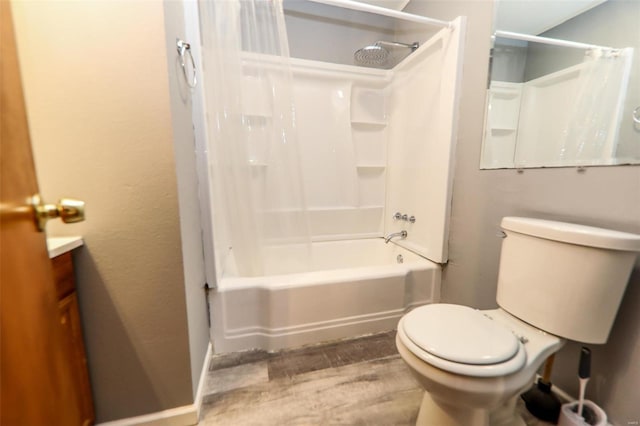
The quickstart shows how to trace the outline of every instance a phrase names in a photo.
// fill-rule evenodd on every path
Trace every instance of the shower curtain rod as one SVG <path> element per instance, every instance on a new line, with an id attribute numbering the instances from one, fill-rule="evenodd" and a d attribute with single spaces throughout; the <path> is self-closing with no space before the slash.
<path id="1" fill-rule="evenodd" d="M 328 5 L 348 9 L 366 12 L 390 17 L 412 22 L 428 25 L 446 28 L 451 27 L 451 23 L 447 21 L 438 20 L 408 13 L 368 4 L 357 1 L 349 0 L 307 0 L 311 2 Z"/>
<path id="2" fill-rule="evenodd" d="M 494 35 L 498 37 L 528 41 L 571 48 L 588 49 L 604 49 L 615 50 L 614 48 L 603 46 L 575 42 L 564 40 L 545 37 L 535 36 L 532 35 L 505 31 L 495 31 Z"/>

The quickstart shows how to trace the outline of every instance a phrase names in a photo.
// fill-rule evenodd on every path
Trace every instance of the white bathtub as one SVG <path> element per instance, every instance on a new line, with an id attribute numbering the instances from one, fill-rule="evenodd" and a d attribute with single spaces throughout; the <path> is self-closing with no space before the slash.
<path id="1" fill-rule="evenodd" d="M 293 250 L 279 248 L 268 254 L 270 261 L 266 277 L 236 277 L 231 262 L 215 290 L 210 293 L 212 324 L 211 330 L 215 353 L 257 348 L 272 350 L 393 329 L 404 312 L 410 307 L 439 301 L 441 273 L 440 266 L 392 243 L 386 245 L 381 238 L 313 243 L 311 248 L 314 261 L 313 272 L 284 273 L 301 268 Z M 402 263 L 398 263 L 398 255 L 402 255 Z"/>

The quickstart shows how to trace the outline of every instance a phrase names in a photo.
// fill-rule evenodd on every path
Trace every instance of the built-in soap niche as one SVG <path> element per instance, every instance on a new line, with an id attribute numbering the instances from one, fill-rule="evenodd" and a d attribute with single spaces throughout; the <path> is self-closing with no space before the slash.
<path id="1" fill-rule="evenodd" d="M 252 177 L 260 179 L 267 165 L 270 135 L 269 134 L 272 124 L 272 102 L 269 88 L 272 84 L 267 76 L 255 75 L 244 75 L 242 79 L 241 101 L 242 115 L 242 120 L 244 136 L 247 140 L 247 162 L 252 168 Z"/>
<path id="2" fill-rule="evenodd" d="M 491 110 L 490 121 L 492 129 L 514 131 L 518 128 L 519 113 L 522 91 L 522 85 L 518 83 L 505 83 L 507 82 L 498 83 L 494 82 L 490 89 L 491 98 L 490 101 Z"/>
<path id="3" fill-rule="evenodd" d="M 366 87 L 354 85 L 351 92 L 351 133 L 356 159 L 356 167 L 358 182 L 358 206 L 365 209 L 369 209 L 371 214 L 382 214 L 384 209 L 386 181 L 385 174 L 387 163 L 388 128 L 387 126 L 388 118 L 386 110 L 387 106 L 387 90 L 383 87 Z"/>
<path id="4" fill-rule="evenodd" d="M 382 88 L 361 87 L 354 85 L 351 92 L 351 134 L 356 156 L 356 167 L 386 167 L 386 156 L 388 135 L 386 105 L 386 90 Z"/>
<path id="5" fill-rule="evenodd" d="M 522 92 L 522 83 L 492 82 L 489 92 L 485 128 L 484 148 L 482 154 L 482 167 L 513 167 Z"/>

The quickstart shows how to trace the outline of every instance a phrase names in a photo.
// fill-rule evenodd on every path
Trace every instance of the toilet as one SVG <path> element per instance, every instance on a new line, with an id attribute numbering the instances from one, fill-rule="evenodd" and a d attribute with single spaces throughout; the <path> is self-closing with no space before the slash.
<path id="1" fill-rule="evenodd" d="M 455 304 L 432 304 L 419 307 L 404 315 L 399 322 L 396 343 L 399 353 L 425 391 L 417 420 L 417 425 L 442 426 L 525 425 L 514 409 L 518 396 L 532 385 L 536 372 L 548 356 L 559 350 L 567 339 L 590 344 L 601 344 L 606 342 L 640 247 L 640 235 L 566 223 L 531 218 L 505 217 L 500 224 L 504 232 L 498 278 L 497 298 L 499 309 L 479 310 Z"/>

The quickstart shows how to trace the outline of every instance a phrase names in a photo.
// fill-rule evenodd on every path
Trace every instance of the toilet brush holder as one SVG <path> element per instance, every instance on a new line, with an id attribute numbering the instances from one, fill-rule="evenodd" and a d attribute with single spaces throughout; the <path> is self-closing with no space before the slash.
<path id="1" fill-rule="evenodd" d="M 605 412 L 597 405 L 591 401 L 584 400 L 582 416 L 577 414 L 579 402 L 576 402 L 567 403 L 562 405 L 558 422 L 558 426 L 607 426 L 607 417 Z"/>

